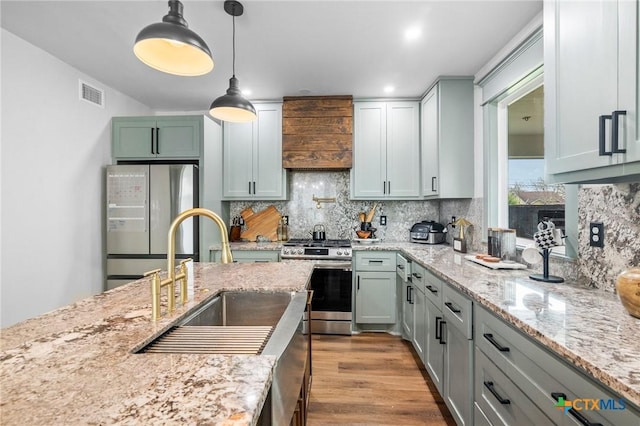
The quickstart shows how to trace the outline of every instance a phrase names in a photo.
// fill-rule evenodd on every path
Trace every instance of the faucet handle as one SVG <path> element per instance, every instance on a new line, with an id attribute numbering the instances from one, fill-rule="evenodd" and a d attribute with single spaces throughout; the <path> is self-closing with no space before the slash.
<path id="1" fill-rule="evenodd" d="M 157 321 L 160 317 L 160 298 L 161 282 L 159 272 L 160 274 L 161 269 L 156 269 L 144 273 L 144 277 L 152 276 L 151 281 L 152 303 L 152 320 Z"/>
<path id="2" fill-rule="evenodd" d="M 143 276 L 146 277 L 150 275 L 157 274 L 159 274 L 161 270 L 162 269 L 158 269 L 160 268 L 145 272 L 144 272 Z"/>

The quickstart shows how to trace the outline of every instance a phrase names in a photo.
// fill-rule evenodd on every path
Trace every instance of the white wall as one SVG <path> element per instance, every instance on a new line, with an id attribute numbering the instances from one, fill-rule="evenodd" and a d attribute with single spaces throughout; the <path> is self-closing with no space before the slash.
<path id="1" fill-rule="evenodd" d="M 1 35 L 1 137 L 2 151 L 0 167 L 1 197 L 0 326 L 4 327 L 103 291 L 104 199 L 104 167 L 111 159 L 110 134 L 110 118 L 114 116 L 153 114 L 148 107 L 106 86 L 3 29 Z M 78 79 L 105 90 L 106 105 L 103 109 L 78 98 Z"/>

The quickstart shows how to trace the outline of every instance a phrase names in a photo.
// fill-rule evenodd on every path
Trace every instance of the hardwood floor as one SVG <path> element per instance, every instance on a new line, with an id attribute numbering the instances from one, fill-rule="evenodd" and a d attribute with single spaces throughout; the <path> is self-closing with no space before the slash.
<path id="1" fill-rule="evenodd" d="M 383 333 L 364 333 L 352 336 L 312 335 L 312 371 L 313 375 L 307 426 L 337 425 L 456 425 L 411 345 L 400 338 Z"/>

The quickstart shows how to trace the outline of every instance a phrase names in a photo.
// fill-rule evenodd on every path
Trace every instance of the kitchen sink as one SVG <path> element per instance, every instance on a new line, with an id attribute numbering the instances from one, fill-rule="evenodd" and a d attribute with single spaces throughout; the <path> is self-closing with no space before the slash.
<path id="1" fill-rule="evenodd" d="M 132 352 L 137 354 L 160 353 L 205 354 L 230 354 L 274 355 L 277 359 L 270 391 L 269 401 L 263 409 L 259 424 L 288 424 L 293 416 L 301 387 L 308 356 L 310 336 L 303 325 L 308 299 L 307 291 L 293 292 L 278 292 L 228 291 L 219 294 L 189 312 L 170 327 L 147 343 L 135 348 Z"/>

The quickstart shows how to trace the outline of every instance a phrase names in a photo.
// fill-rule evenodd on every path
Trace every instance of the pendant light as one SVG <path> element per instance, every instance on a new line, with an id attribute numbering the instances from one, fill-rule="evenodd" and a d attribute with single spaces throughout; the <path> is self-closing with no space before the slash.
<path id="1" fill-rule="evenodd" d="M 243 7 L 240 2 L 233 0 L 226 0 L 224 3 L 224 8 L 227 13 L 233 17 L 233 74 L 229 82 L 229 87 L 226 94 L 215 99 L 211 105 L 209 113 L 213 117 L 223 121 L 234 122 L 247 122 L 254 121 L 257 117 L 254 106 L 246 99 L 242 96 L 235 73 L 235 17 L 243 15 Z"/>
<path id="2" fill-rule="evenodd" d="M 136 56 L 144 63 L 153 68 L 166 73 L 183 76 L 200 76 L 213 70 L 214 64 L 210 50 L 202 38 L 188 28 L 188 24 L 182 16 L 183 6 L 179 0 L 168 0 L 169 13 L 163 17 L 162 22 L 152 24 L 142 29 L 136 38 L 135 44 L 133 49 Z"/>

